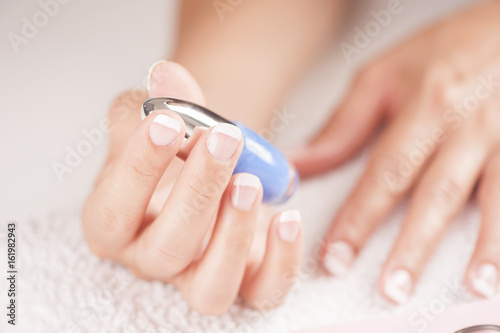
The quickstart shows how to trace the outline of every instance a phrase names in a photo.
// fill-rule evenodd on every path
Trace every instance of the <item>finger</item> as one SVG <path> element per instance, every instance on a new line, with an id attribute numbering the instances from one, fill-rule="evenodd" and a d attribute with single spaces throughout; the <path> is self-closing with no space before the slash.
<path id="1" fill-rule="evenodd" d="M 327 237 L 323 260 L 324 267 L 331 275 L 344 275 L 353 262 L 355 257 L 375 230 L 394 207 L 404 198 L 427 161 L 433 154 L 439 144 L 439 139 L 435 137 L 433 130 L 436 126 L 437 120 L 431 117 L 421 117 L 416 113 L 403 112 L 391 125 L 378 142 L 366 169 L 355 188 L 335 218 Z"/>
<path id="2" fill-rule="evenodd" d="M 176 63 L 162 60 L 155 63 L 150 67 L 147 86 L 149 93 L 149 97 L 172 97 L 189 101 L 196 104 L 205 105 L 205 99 L 200 87 L 193 77 L 184 67 Z M 185 160 L 203 132 L 202 128 L 196 128 L 190 137 L 183 142 L 178 156 Z"/>
<path id="3" fill-rule="evenodd" d="M 375 85 L 372 77 L 361 76 L 353 85 L 352 89 L 328 123 L 312 141 L 309 145 L 294 153 L 291 157 L 301 175 L 305 177 L 324 172 L 343 162 L 359 150 L 374 133 L 375 129 L 380 125 L 385 111 L 388 106 L 389 86 L 384 85 L 379 76 L 378 81 Z"/>
<path id="4" fill-rule="evenodd" d="M 262 264 L 255 274 L 246 276 L 242 285 L 241 294 L 245 301 L 254 307 L 262 311 L 269 310 L 278 306 L 283 303 L 288 292 L 293 286 L 299 273 L 302 254 L 302 223 L 299 211 L 285 211 L 275 217 L 270 225 L 269 230 L 266 252 Z"/>
<path id="5" fill-rule="evenodd" d="M 184 132 L 184 124 L 181 118 L 173 112 L 162 111 L 148 116 L 137 128 L 128 141 L 121 154 L 110 168 L 107 174 L 89 197 L 84 207 L 82 219 L 85 235 L 92 250 L 101 256 L 109 256 L 129 243 L 134 237 L 143 219 L 147 206 L 157 184 L 165 170 L 176 154 L 182 143 Z"/>
<path id="6" fill-rule="evenodd" d="M 192 76 L 184 67 L 179 64 L 162 60 L 157 62 L 151 66 L 149 73 L 148 88 L 150 97 L 173 97 L 190 101 L 197 104 L 204 105 L 205 103 L 205 99 L 200 87 Z"/>
<path id="7" fill-rule="evenodd" d="M 500 196 L 500 153 L 497 152 L 495 156 L 488 162 L 486 169 L 481 180 L 479 192 L 479 199 L 482 211 L 482 221 L 476 248 L 467 271 L 466 280 L 469 289 L 479 296 L 486 298 L 491 298 L 497 293 L 500 280 L 500 217 L 500 207 L 497 200 Z"/>
<path id="8" fill-rule="evenodd" d="M 409 298 L 419 277 L 432 254 L 438 242 L 453 219 L 469 197 L 474 187 L 487 155 L 487 146 L 483 140 L 471 139 L 479 137 L 477 133 L 469 133 L 465 130 L 458 136 L 444 146 L 424 176 L 411 199 L 409 210 L 403 225 L 403 229 L 392 251 L 384 268 L 380 281 L 380 287 L 384 296 L 389 300 L 398 304 L 406 302 Z"/>
<path id="9" fill-rule="evenodd" d="M 258 177 L 245 173 L 234 175 L 223 197 L 220 210 L 212 237 L 206 250 L 202 257 L 195 265 L 191 265 L 180 278 L 182 279 L 181 290 L 192 307 L 201 314 L 216 315 L 225 312 L 237 297 L 247 262 L 247 258 L 253 238 L 259 209 L 262 199 L 262 186 Z"/>
<path id="10" fill-rule="evenodd" d="M 147 275 L 164 280 L 180 272 L 190 264 L 197 254 L 203 239 L 216 215 L 222 195 L 226 189 L 243 146 L 243 142 L 241 132 L 236 126 L 228 124 L 219 124 L 204 133 L 195 145 L 184 166 L 164 207 L 156 219 L 143 233 L 131 251 L 138 269 Z"/>
<path id="11" fill-rule="evenodd" d="M 120 135 L 132 132 L 133 122 L 127 121 L 123 122 L 128 115 L 130 107 L 136 105 L 137 101 L 145 98 L 142 90 L 135 93 L 128 93 L 118 99 L 111 109 L 110 118 L 114 128 L 110 145 L 109 162 L 101 174 L 95 192 L 89 196 L 82 213 L 82 219 L 85 235 L 92 250 L 97 254 L 103 256 L 109 256 L 127 244 L 134 236 L 142 221 L 145 208 L 157 182 L 156 177 L 163 172 L 178 150 L 182 140 L 163 146 L 168 140 L 168 131 L 177 129 L 177 125 L 168 119 L 159 118 L 155 124 L 153 115 L 145 119 L 133 133 L 132 137 Z M 199 103 L 204 101 L 199 87 L 195 81 L 183 67 L 174 63 L 156 63 L 151 67 L 149 81 L 153 76 L 153 93 L 159 93 L 179 98 L 190 98 Z M 168 112 L 158 112 L 180 121 L 181 125 L 179 138 L 183 136 L 184 128 L 182 120 L 175 114 Z M 154 74 L 156 65 L 161 65 L 159 75 Z M 121 144 L 125 139 L 127 143 L 124 153 Z M 129 174 L 135 181 L 128 181 Z M 149 178 L 146 182 L 142 183 L 142 178 Z M 162 125 L 170 124 L 174 129 Z M 136 119 L 140 120 L 138 111 Z M 154 143 L 153 136 L 158 142 Z"/>

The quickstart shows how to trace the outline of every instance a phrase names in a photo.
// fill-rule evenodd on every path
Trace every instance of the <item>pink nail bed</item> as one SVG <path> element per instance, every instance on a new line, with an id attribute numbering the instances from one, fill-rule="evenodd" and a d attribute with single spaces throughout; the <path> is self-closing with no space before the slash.
<path id="1" fill-rule="evenodd" d="M 294 242 L 296 241 L 300 231 L 300 227 L 301 215 L 299 211 L 295 210 L 283 211 L 280 216 L 278 230 L 279 236 L 282 241 L 289 242 Z"/>
<path id="2" fill-rule="evenodd" d="M 226 160 L 232 158 L 237 149 L 242 138 L 241 131 L 236 126 L 229 124 L 219 124 L 214 126 L 207 141 L 207 147 L 211 154 L 217 159 L 222 160 Z"/>
<path id="3" fill-rule="evenodd" d="M 233 187 L 231 195 L 231 199 L 234 207 L 241 210 L 245 211 L 249 211 L 253 206 L 258 194 L 261 184 L 259 178 L 251 174 L 242 173 L 237 175 L 233 183 Z"/>
<path id="4" fill-rule="evenodd" d="M 343 276 L 348 272 L 349 268 L 354 260 L 355 255 L 353 249 L 347 242 L 341 241 L 336 241 L 328 246 L 327 253 L 323 261 L 325 269 L 333 276 Z"/>
<path id="5" fill-rule="evenodd" d="M 161 114 L 156 116 L 154 120 L 150 123 L 149 128 L 149 135 L 153 143 L 158 146 L 166 146 L 171 143 L 176 139 L 180 132 L 181 128 L 181 123 L 177 120 L 171 117 Z"/>

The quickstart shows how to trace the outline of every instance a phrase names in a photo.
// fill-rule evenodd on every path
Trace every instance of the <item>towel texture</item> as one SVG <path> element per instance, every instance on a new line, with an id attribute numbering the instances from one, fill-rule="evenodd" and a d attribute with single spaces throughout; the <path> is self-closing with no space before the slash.
<path id="1" fill-rule="evenodd" d="M 338 279 L 325 276 L 320 271 L 314 255 L 329 220 L 356 178 L 361 168 L 363 157 L 323 179 L 306 183 L 289 205 L 304 210 L 306 249 L 303 271 L 296 286 L 282 307 L 267 313 L 256 312 L 237 302 L 226 314 L 219 317 L 205 317 L 191 311 L 178 292 L 171 286 L 156 282 L 148 282 L 137 279 L 125 268 L 110 261 L 98 259 L 89 252 L 83 239 L 77 214 L 53 214 L 39 220 L 18 221 L 19 308 L 17 332 L 251 332 L 285 332 L 322 325 L 351 321 L 430 306 L 445 289 L 449 289 L 461 281 L 476 238 L 478 214 L 474 208 L 468 208 L 450 229 L 424 275 L 411 302 L 403 307 L 395 308 L 381 299 L 376 288 L 378 273 L 399 229 L 404 207 L 400 208 L 371 240 L 351 272 L 345 277 Z M 453 303 L 461 303 L 473 297 L 461 287 L 453 291 Z M 332 200 L 318 203 L 317 194 Z M 1 247 L 5 249 L 4 236 Z"/>

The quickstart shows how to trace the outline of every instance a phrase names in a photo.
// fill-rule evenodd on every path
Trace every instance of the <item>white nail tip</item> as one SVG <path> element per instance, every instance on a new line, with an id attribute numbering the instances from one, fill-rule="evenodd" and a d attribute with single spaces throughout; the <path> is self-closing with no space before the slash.
<path id="1" fill-rule="evenodd" d="M 281 213 L 279 221 L 283 223 L 288 222 L 297 222 L 301 221 L 301 215 L 299 211 L 297 210 L 288 210 L 290 211 L 285 211 Z"/>
<path id="2" fill-rule="evenodd" d="M 158 60 L 160 61 L 157 61 L 151 65 L 148 71 L 147 89 L 149 92 L 150 90 L 150 86 L 151 76 L 155 68 L 162 63 L 166 63 L 168 61 L 162 60 Z"/>
<path id="3" fill-rule="evenodd" d="M 153 122 L 161 125 L 171 129 L 179 133 L 181 129 L 181 123 L 177 120 L 171 117 L 161 114 L 157 116 L 156 116 Z"/>
<path id="4" fill-rule="evenodd" d="M 327 271 L 332 275 L 337 276 L 342 276 L 348 273 L 348 267 L 344 263 L 334 256 L 330 255 L 329 255 L 325 258 L 324 263 L 324 265 Z"/>
<path id="5" fill-rule="evenodd" d="M 406 303 L 409 299 L 412 286 L 413 282 L 410 274 L 405 270 L 397 270 L 392 274 L 386 282 L 384 288 L 385 295 L 398 304 L 402 304 Z"/>
<path id="6" fill-rule="evenodd" d="M 331 274 L 335 276 L 343 276 L 348 272 L 349 268 L 349 263 L 354 259 L 354 253 L 351 246 L 347 243 L 343 241 L 333 242 L 328 248 L 328 252 L 324 260 L 324 266 L 327 271 Z M 342 257 L 345 261 L 345 262 L 341 259 Z"/>
<path id="7" fill-rule="evenodd" d="M 261 185 L 260 179 L 256 176 L 251 174 L 246 173 L 242 173 L 237 175 L 233 183 L 236 186 L 246 186 L 251 187 L 256 189 L 260 189 Z"/>
<path id="8" fill-rule="evenodd" d="M 239 128 L 234 125 L 225 123 L 222 123 L 217 125 L 212 129 L 212 133 L 221 133 L 229 136 L 235 139 L 236 140 L 240 140 L 242 136 L 241 131 Z"/>
<path id="9" fill-rule="evenodd" d="M 473 282 L 473 287 L 475 291 L 487 298 L 491 298 L 495 295 L 497 291 L 497 287 L 499 280 L 499 274 L 498 270 L 494 265 L 490 264 L 485 264 L 480 266 L 477 272 L 477 274 Z"/>

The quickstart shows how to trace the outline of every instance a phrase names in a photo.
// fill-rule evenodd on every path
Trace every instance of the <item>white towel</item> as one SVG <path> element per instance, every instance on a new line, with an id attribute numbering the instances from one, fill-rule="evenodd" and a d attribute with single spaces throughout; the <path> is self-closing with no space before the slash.
<path id="1" fill-rule="evenodd" d="M 100 260 L 90 253 L 82 237 L 79 218 L 76 211 L 70 214 L 53 214 L 38 220 L 18 221 L 18 262 L 19 270 L 18 325 L 13 332 L 240 332 L 288 332 L 294 330 L 367 318 L 395 312 L 410 311 L 419 307 L 427 307 L 451 284 L 457 279 L 461 281 L 476 238 L 478 216 L 476 209 L 468 208 L 450 229 L 421 280 L 410 303 L 400 308 L 392 307 L 377 294 L 376 283 L 380 269 L 398 231 L 404 208 L 400 208 L 369 242 L 350 274 L 341 279 L 331 278 L 316 272 L 317 265 L 313 253 L 331 216 L 360 172 L 363 158 L 359 158 L 331 175 L 305 184 L 289 205 L 302 209 L 306 226 L 306 246 L 305 267 L 296 286 L 282 307 L 268 313 L 260 313 L 245 307 L 239 302 L 230 308 L 229 312 L 219 317 L 205 317 L 191 311 L 178 292 L 170 285 L 136 279 L 126 268 L 107 260 Z M 471 299 L 469 292 L 460 289 L 452 303 L 458 303 Z M 329 205 L 315 197 L 321 191 L 321 198 L 331 198 Z M 0 247 L 5 249 L 5 237 Z"/>

